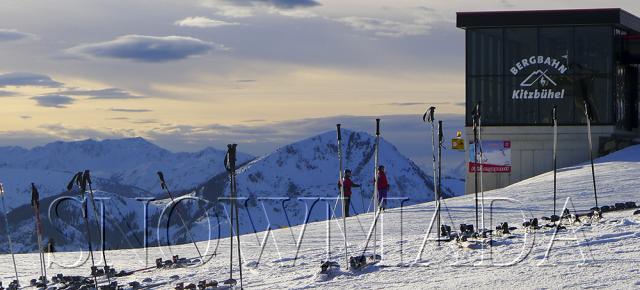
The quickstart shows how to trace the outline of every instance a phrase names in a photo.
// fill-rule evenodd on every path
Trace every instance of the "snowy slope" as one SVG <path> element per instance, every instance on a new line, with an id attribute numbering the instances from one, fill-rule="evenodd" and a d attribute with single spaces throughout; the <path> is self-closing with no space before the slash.
<path id="1" fill-rule="evenodd" d="M 209 178 L 224 171 L 223 161 L 226 151 L 209 148 L 193 153 L 174 153 L 159 147 L 142 138 L 131 138 L 127 139 L 107 140 L 102 141 L 88 140 L 73 142 L 55 142 L 28 150 L 20 147 L 0 147 L 0 182 L 3 182 L 8 193 L 7 200 L 9 209 L 30 202 L 30 183 L 35 182 L 44 197 L 55 195 L 62 192 L 75 172 L 90 169 L 96 178 L 97 188 L 108 190 L 112 188 L 102 188 L 101 185 L 114 184 L 139 188 L 138 194 L 157 193 L 161 191 L 155 171 L 164 171 L 168 184 L 175 190 L 188 190 L 205 181 Z M 246 162 L 254 157 L 240 153 L 238 159 L 242 162 Z"/>
<path id="2" fill-rule="evenodd" d="M 496 238 L 495 245 L 485 250 L 461 249 L 449 244 L 438 245 L 434 242 L 428 242 L 418 263 L 411 267 L 397 267 L 399 262 L 415 262 L 433 211 L 433 203 L 425 203 L 407 207 L 388 210 L 383 217 L 384 235 L 377 245 L 384 258 L 380 265 L 358 273 L 344 269 L 340 222 L 331 223 L 331 257 L 342 264 L 343 270 L 329 281 L 319 281 L 316 275 L 321 260 L 326 259 L 326 221 L 309 224 L 306 228 L 298 263 L 292 267 L 296 249 L 291 233 L 300 234 L 303 226 L 272 230 L 260 262 L 256 267 L 260 249 L 257 243 L 265 237 L 265 232 L 242 236 L 245 286 L 249 289 L 300 288 L 382 289 L 471 288 L 493 289 L 506 286 L 515 289 L 580 288 L 617 289 L 637 289 L 640 285 L 638 252 L 640 248 L 640 216 L 633 216 L 631 211 L 607 213 L 602 220 L 580 225 L 568 225 L 569 230 L 557 233 L 560 238 L 577 238 L 577 241 L 556 241 L 549 257 L 545 261 L 545 253 L 553 235 L 548 229 L 525 235 L 524 231 L 516 230 L 514 239 Z M 487 227 L 506 221 L 513 225 L 520 225 L 523 219 L 550 215 L 553 209 L 552 192 L 552 173 L 546 173 L 505 188 L 484 193 L 486 198 L 510 198 L 515 202 L 502 202 L 493 208 L 493 216 L 485 215 Z M 596 168 L 600 205 L 624 201 L 640 201 L 638 172 L 640 172 L 640 146 L 634 146 L 598 160 Z M 203 266 L 195 268 L 167 270 L 151 270 L 120 279 L 124 282 L 150 277 L 155 281 L 167 281 L 171 275 L 178 275 L 181 281 L 189 283 L 205 279 L 228 279 L 228 239 L 222 239 L 217 256 Z M 559 203 L 561 208 L 565 198 L 571 197 L 570 208 L 583 209 L 593 207 L 593 198 L 590 166 L 582 165 L 563 169 L 558 173 Z M 442 220 L 447 224 L 474 223 L 474 203 L 472 195 L 447 199 Z M 144 250 L 124 250 L 107 252 L 109 262 L 121 270 L 144 267 Z M 361 252 L 365 234 L 361 226 L 371 221 L 371 213 L 348 218 L 349 254 L 354 255 Z M 37 254 L 18 255 L 19 270 L 25 277 L 32 278 L 38 275 Z M 150 248 L 148 262 L 162 255 L 167 258 L 172 254 L 195 256 L 192 246 L 187 244 L 170 249 Z M 77 259 L 79 253 L 56 253 L 51 257 L 58 263 L 71 263 Z M 66 270 L 54 265 L 49 273 L 89 274 L 88 266 Z M 0 277 L 6 281 L 12 277 L 12 267 L 4 266 L 0 268 Z M 1 265 L 10 265 L 10 255 L 2 255 L 0 259 Z M 201 242 L 199 247 L 207 249 L 207 242 Z M 175 283 L 159 288 L 172 289 Z M 212 240 L 211 249 L 217 244 Z M 491 264 L 513 264 L 499 266 Z"/>

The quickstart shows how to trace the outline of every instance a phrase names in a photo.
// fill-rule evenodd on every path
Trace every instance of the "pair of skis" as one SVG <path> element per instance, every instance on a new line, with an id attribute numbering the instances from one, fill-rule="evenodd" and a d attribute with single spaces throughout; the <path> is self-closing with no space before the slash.
<path id="1" fill-rule="evenodd" d="M 553 153 L 552 155 L 553 161 L 553 214 L 551 217 L 552 222 L 558 221 L 558 225 L 560 218 L 557 214 L 557 157 L 558 129 L 557 106 L 554 106 L 552 110 L 553 141 Z M 588 103 L 584 100 L 584 110 L 587 128 L 588 148 L 591 170 L 593 188 L 595 203 L 595 207 L 591 208 L 589 211 L 601 213 L 598 202 L 597 190 L 593 155 L 593 150 L 591 128 L 591 115 L 589 109 Z"/>
<path id="2" fill-rule="evenodd" d="M 483 156 L 481 132 L 482 128 L 481 103 L 478 101 L 472 113 L 472 117 L 474 153 L 474 175 L 475 211 L 475 222 L 476 230 L 484 236 L 485 235 L 484 216 L 484 201 L 483 178 Z M 478 190 L 480 187 L 480 195 L 479 197 Z"/>
<path id="3" fill-rule="evenodd" d="M 35 221 L 35 225 L 37 237 L 37 241 L 39 253 L 40 262 L 41 270 L 41 275 L 38 281 L 40 286 L 46 287 L 47 283 L 46 261 L 43 249 L 42 240 L 43 230 L 40 217 L 40 206 L 39 193 L 34 183 L 31 183 L 32 189 L 32 196 L 31 205 L 34 211 Z"/>
<path id="4" fill-rule="evenodd" d="M 91 273 L 96 288 L 98 288 L 98 282 L 97 278 L 98 274 L 97 268 L 95 265 L 95 259 L 93 253 L 93 249 L 90 224 L 88 214 L 88 207 L 85 195 L 89 187 L 89 199 L 92 205 L 97 228 L 100 229 L 100 224 L 98 219 L 100 216 L 97 209 L 93 192 L 92 183 L 89 170 L 85 170 L 84 172 L 81 171 L 74 175 L 67 186 L 67 190 L 69 191 L 73 190 L 74 184 L 78 186 L 82 200 L 83 205 L 83 209 L 82 213 L 86 228 L 87 240 L 91 261 L 92 262 Z M 105 270 L 108 266 L 105 251 L 105 238 L 104 231 L 105 227 L 102 227 L 101 236 L 102 234 L 102 254 Z M 111 282 L 108 273 L 107 275 L 108 281 Z"/>
<path id="5" fill-rule="evenodd" d="M 243 287 L 243 282 L 242 261 L 240 239 L 240 231 L 239 210 L 237 202 L 236 161 L 237 163 L 237 144 L 228 144 L 228 149 L 224 161 L 225 167 L 229 173 L 230 183 L 230 199 L 231 206 L 230 215 L 230 259 L 229 270 L 230 278 L 222 283 L 229 286 L 234 286 L 238 283 L 233 277 L 233 254 L 234 248 L 233 244 L 234 236 L 234 224 L 235 226 L 235 237 L 237 240 L 237 249 L 240 285 L 241 290 Z"/>
<path id="6" fill-rule="evenodd" d="M 442 120 L 438 120 L 438 130 L 437 137 L 438 141 L 437 150 L 437 158 L 436 155 L 436 139 L 435 116 L 436 107 L 430 106 L 423 116 L 423 121 L 427 123 L 431 124 L 432 138 L 432 150 L 433 172 L 434 196 L 436 208 L 436 227 L 438 234 L 437 243 L 440 245 L 442 233 L 441 226 L 441 209 L 442 189 L 441 182 L 443 137 L 443 125 Z"/>

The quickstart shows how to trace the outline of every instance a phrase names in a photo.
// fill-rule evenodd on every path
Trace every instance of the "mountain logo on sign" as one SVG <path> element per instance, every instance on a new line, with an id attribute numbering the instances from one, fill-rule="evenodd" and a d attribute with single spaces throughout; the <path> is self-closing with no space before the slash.
<path id="1" fill-rule="evenodd" d="M 524 79 L 520 84 L 521 87 L 529 87 L 535 84 L 535 83 L 539 83 L 544 87 L 549 86 L 547 85 L 551 84 L 554 86 L 558 85 L 546 74 L 547 70 L 544 71 L 540 70 L 535 70 Z"/>

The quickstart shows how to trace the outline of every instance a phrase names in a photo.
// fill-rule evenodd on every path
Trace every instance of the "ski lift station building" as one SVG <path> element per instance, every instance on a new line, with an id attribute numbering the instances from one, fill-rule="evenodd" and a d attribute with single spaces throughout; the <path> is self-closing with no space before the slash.
<path id="1" fill-rule="evenodd" d="M 640 136 L 638 128 L 639 121 L 640 57 L 640 18 L 620 9 L 580 9 L 574 10 L 476 12 L 457 12 L 457 27 L 465 30 L 466 53 L 466 109 L 465 132 L 467 141 L 473 140 L 472 113 L 476 104 L 480 103 L 483 174 L 483 190 L 499 188 L 553 169 L 553 143 L 552 108 L 557 105 L 558 133 L 557 167 L 576 165 L 589 160 L 585 102 L 590 111 L 594 158 L 629 145 Z M 480 168 L 474 162 L 473 145 L 465 146 L 468 163 L 465 191 L 470 194 L 475 188 L 474 170 Z"/>

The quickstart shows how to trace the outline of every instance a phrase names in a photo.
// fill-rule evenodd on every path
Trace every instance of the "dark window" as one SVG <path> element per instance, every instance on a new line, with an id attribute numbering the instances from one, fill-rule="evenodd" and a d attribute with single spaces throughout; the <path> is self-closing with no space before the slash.
<path id="1" fill-rule="evenodd" d="M 579 74 L 611 73 L 613 68 L 613 53 L 612 49 L 613 43 L 613 31 L 611 27 L 575 27 L 575 48 L 574 57 L 569 57 L 572 64 L 572 69 L 574 73 Z"/>
<path id="2" fill-rule="evenodd" d="M 502 52 L 503 40 L 502 29 L 478 29 L 470 31 L 467 35 L 467 47 L 472 49 L 467 49 L 468 57 L 468 74 L 473 75 L 501 75 L 503 63 Z"/>
<path id="3" fill-rule="evenodd" d="M 505 46 L 504 50 L 505 74 L 512 74 L 510 71 L 516 63 L 520 62 L 523 59 L 527 59 L 532 56 L 537 55 L 537 28 L 510 28 L 505 30 Z"/>
<path id="4" fill-rule="evenodd" d="M 482 100 L 481 106 L 482 120 L 481 120 L 483 124 L 499 124 L 504 122 L 503 115 L 503 102 L 504 98 L 502 93 L 503 89 L 502 76 L 478 76 L 476 77 L 469 77 L 468 84 L 468 90 L 472 91 L 474 95 L 472 102 L 467 102 L 467 108 L 468 112 L 472 112 L 474 107 L 478 100 Z M 471 122 L 470 117 L 468 122 Z"/>

